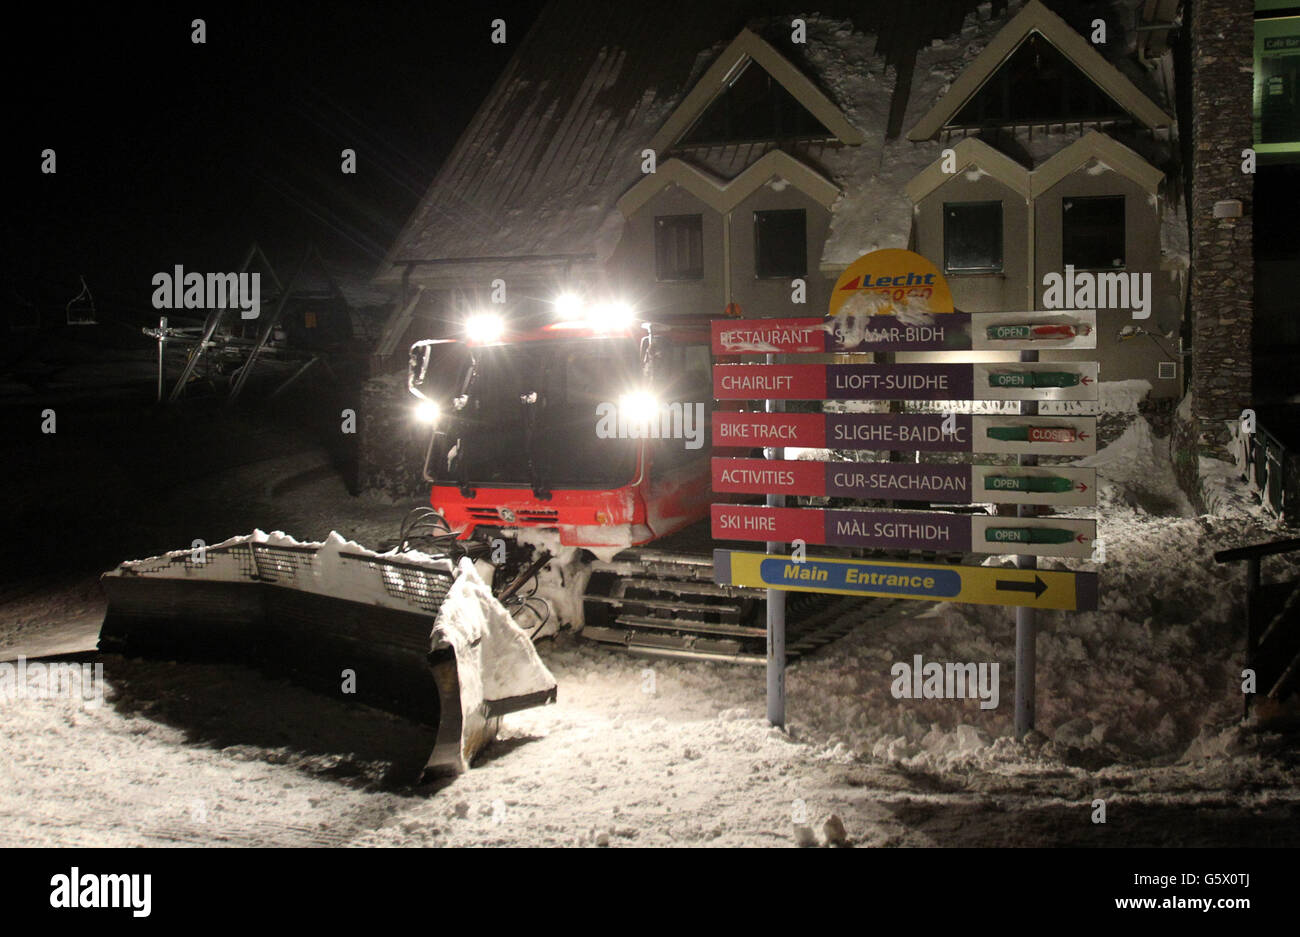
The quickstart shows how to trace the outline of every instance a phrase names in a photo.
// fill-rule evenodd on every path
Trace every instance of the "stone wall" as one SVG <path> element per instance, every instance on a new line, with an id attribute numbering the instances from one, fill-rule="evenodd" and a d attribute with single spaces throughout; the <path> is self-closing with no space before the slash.
<path id="1" fill-rule="evenodd" d="M 1251 400 L 1251 353 L 1253 310 L 1252 176 L 1242 172 L 1242 151 L 1252 143 L 1252 78 L 1254 29 L 1252 0 L 1190 0 L 1191 103 L 1192 133 L 1192 181 L 1190 306 L 1193 353 L 1189 385 L 1191 404 L 1187 418 L 1195 423 L 1178 431 L 1177 437 L 1203 454 L 1227 459 L 1228 421 L 1236 419 Z M 1245 210 L 1240 218 L 1214 218 L 1215 202 L 1240 199 Z"/>

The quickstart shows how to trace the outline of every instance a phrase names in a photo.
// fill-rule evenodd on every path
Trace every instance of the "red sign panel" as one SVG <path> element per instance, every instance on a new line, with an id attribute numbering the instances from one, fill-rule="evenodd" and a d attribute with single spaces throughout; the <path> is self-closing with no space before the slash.
<path id="1" fill-rule="evenodd" d="M 826 445 L 826 415 L 820 414 L 733 412 L 716 411 L 712 417 L 712 445 L 716 447 L 779 447 L 792 446 L 824 449 Z"/>

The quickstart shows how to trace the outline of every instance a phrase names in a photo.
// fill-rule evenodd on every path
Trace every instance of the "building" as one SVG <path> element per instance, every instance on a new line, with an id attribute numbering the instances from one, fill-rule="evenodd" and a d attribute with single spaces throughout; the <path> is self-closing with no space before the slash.
<path id="1" fill-rule="evenodd" d="M 819 3 L 816 15 L 769 2 L 672 3 L 618 10 L 581 0 L 557 0 L 540 16 L 405 227 L 377 275 L 404 295 L 376 351 L 378 369 L 402 368 L 411 340 L 452 332 L 469 312 L 503 298 L 507 314 L 544 305 L 566 291 L 624 298 L 645 313 L 722 312 L 733 303 L 747 316 L 822 315 L 839 272 L 860 255 L 877 248 L 910 247 L 945 270 L 958 310 L 1044 309 L 1044 276 L 1074 270 L 1110 284 L 1115 307 L 1100 310 L 1097 351 L 1057 354 L 1100 361 L 1102 381 L 1167 421 L 1195 372 L 1188 291 L 1215 289 L 1190 270 L 1188 140 L 1180 136 L 1177 115 L 1191 113 L 1179 0 L 1128 3 L 1042 2 Z M 1219 423 L 1239 381 L 1205 413 Z"/>

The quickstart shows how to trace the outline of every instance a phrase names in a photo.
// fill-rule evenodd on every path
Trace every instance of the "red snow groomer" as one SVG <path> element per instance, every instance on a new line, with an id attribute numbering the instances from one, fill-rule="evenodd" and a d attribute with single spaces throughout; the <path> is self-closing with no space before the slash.
<path id="1" fill-rule="evenodd" d="M 761 592 L 714 584 L 709 529 L 712 386 L 709 320 L 703 317 L 639 322 L 624 306 L 592 306 L 586 316 L 511 332 L 502 318 L 486 314 L 467 319 L 465 340 L 428 340 L 412 346 L 408 386 L 418 401 L 417 414 L 433 427 L 424 467 L 432 504 L 402 537 L 436 553 L 456 542 L 494 560 L 496 589 L 536 636 L 562 625 L 582 628 L 584 637 L 662 656 L 756 658 L 766 630 L 754 620 Z"/>
<path id="2" fill-rule="evenodd" d="M 562 626 L 584 627 L 586 637 L 654 654 L 757 660 L 765 630 L 753 624 L 757 591 L 713 584 L 709 534 L 711 362 L 707 319 L 642 324 L 612 305 L 583 321 L 560 321 L 508 335 L 498 318 L 474 318 L 464 341 L 422 341 L 411 349 L 408 385 L 431 429 L 425 465 L 432 505 L 409 514 L 397 541 L 376 552 L 333 533 L 325 542 L 301 542 L 278 531 L 122 563 L 100 579 L 110 600 L 98 643 L 103 652 L 177 660 L 229 661 L 288 676 L 348 703 L 353 699 L 438 727 L 429 769 L 462 771 L 495 733 L 502 715 L 555 700 L 557 685 L 529 640 Z"/>

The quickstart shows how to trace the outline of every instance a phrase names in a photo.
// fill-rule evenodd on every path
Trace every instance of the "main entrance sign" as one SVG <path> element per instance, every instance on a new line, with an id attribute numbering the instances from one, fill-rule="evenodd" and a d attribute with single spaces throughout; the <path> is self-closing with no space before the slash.
<path id="1" fill-rule="evenodd" d="M 826 593 L 1037 608 L 1046 610 L 1091 611 L 1097 608 L 1098 583 L 1096 573 L 1013 569 L 991 567 L 809 557 L 797 563 L 790 557 L 740 551 L 714 550 L 714 572 L 716 584 Z"/>

